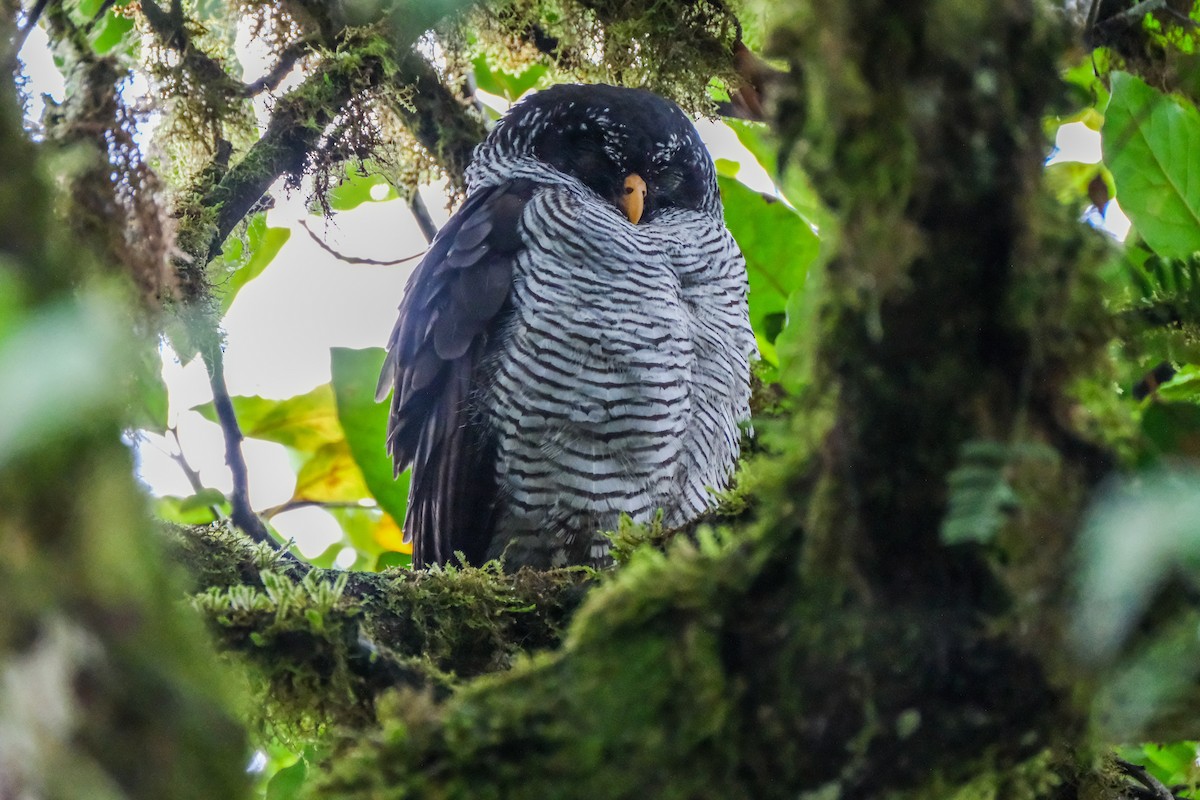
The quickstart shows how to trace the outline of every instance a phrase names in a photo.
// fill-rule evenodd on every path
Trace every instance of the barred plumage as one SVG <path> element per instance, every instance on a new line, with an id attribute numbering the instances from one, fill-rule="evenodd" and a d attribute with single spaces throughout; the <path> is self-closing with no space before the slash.
<path id="1" fill-rule="evenodd" d="M 380 384 L 381 395 L 395 388 L 388 442 L 398 470 L 414 464 L 406 532 L 415 539 L 415 564 L 445 563 L 458 550 L 473 562 L 502 555 L 508 565 L 604 564 L 608 545 L 596 532 L 615 528 L 620 512 L 646 522 L 661 508 L 668 526 L 683 524 L 711 506 L 711 489 L 724 488 L 739 454 L 739 422 L 748 418 L 748 373 L 755 342 L 747 318 L 745 265 L 723 222 L 712 164 L 689 120 L 672 104 L 646 92 L 602 86 L 561 86 L 547 90 L 517 105 L 477 150 L 469 174 L 468 199 L 439 236 L 410 281 Z M 626 205 L 630 174 L 646 177 L 644 218 Z"/>

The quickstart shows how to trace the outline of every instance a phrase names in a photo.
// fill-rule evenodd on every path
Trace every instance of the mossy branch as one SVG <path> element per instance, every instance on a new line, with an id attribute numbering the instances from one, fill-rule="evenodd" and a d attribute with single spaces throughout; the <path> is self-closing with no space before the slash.
<path id="1" fill-rule="evenodd" d="M 541 572 L 524 569 L 507 576 L 494 567 L 434 570 L 426 572 L 352 573 L 336 570 L 302 570 L 270 548 L 254 544 L 228 529 L 199 527 L 171 529 L 176 557 L 193 577 L 197 606 L 210 621 L 223 648 L 246 656 L 270 686 L 266 694 L 280 714 L 311 714 L 360 724 L 371 717 L 378 693 L 401 686 L 433 690 L 438 696 L 461 679 L 508 669 L 519 655 L 557 647 L 567 623 L 593 581 L 585 572 L 570 570 Z"/>

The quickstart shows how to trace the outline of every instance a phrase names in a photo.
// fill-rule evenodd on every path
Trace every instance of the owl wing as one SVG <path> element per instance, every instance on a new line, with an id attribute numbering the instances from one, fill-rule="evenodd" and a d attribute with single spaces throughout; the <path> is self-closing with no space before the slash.
<path id="1" fill-rule="evenodd" d="M 490 336 L 501 326 L 507 312 L 515 259 L 524 246 L 520 230 L 521 216 L 537 184 L 520 178 L 474 194 L 447 222 L 408 281 L 376 392 L 377 402 L 392 392 L 387 444 L 397 475 L 411 464 L 413 469 L 404 529 L 414 545 L 413 558 L 416 567 L 446 563 L 460 550 L 470 563 L 482 563 L 490 540 L 495 493 L 493 444 L 469 406 L 475 375 Z"/>

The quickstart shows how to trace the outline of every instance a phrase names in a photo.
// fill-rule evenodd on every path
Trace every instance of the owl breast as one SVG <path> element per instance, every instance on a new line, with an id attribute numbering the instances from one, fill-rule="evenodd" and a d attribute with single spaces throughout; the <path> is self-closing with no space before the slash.
<path id="1" fill-rule="evenodd" d="M 747 360 L 754 344 L 745 321 L 744 270 L 724 264 L 731 241 L 721 225 L 696 212 L 670 213 L 635 227 L 582 186 L 559 185 L 542 189 L 527 205 L 521 225 L 525 248 L 514 266 L 510 315 L 484 356 L 472 413 L 490 430 L 495 449 L 496 517 L 489 557 L 504 555 L 508 563 L 543 567 L 571 563 L 605 564 L 608 542 L 596 532 L 615 529 L 620 513 L 646 523 L 662 508 L 667 526 L 682 524 L 700 514 L 712 502 L 707 487 L 723 488 L 736 459 L 739 436 L 737 420 L 745 417 Z"/>

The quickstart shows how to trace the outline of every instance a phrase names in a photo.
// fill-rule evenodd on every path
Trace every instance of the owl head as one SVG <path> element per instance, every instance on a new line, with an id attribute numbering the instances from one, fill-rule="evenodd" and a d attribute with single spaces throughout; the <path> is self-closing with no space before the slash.
<path id="1" fill-rule="evenodd" d="M 558 85 L 529 96 L 512 107 L 477 150 L 467 178 L 471 192 L 516 177 L 537 178 L 556 173 L 576 179 L 606 202 L 612 203 L 633 222 L 647 222 L 672 209 L 687 209 L 721 217 L 721 203 L 712 161 L 691 120 L 676 104 L 648 91 L 604 85 L 567 85 Z"/>

